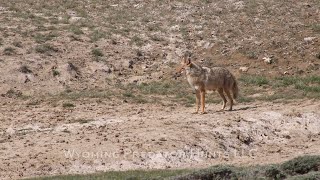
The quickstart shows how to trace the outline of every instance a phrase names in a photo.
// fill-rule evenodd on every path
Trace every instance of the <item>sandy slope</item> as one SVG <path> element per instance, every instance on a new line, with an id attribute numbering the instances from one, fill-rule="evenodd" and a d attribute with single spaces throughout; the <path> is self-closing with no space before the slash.
<path id="1" fill-rule="evenodd" d="M 216 104 L 208 104 L 208 114 L 202 115 L 194 115 L 190 113 L 193 108 L 144 104 L 135 105 L 104 101 L 98 103 L 90 100 L 79 104 L 73 109 L 64 109 L 60 107 L 53 107 L 49 104 L 44 103 L 28 107 L 25 102 L 3 99 L 0 108 L 0 156 L 0 179 L 72 173 L 89 173 L 98 171 L 115 170 L 161 168 L 174 168 L 203 167 L 220 163 L 228 163 L 238 165 L 273 163 L 280 162 L 304 154 L 320 154 L 320 121 L 320 102 L 310 100 L 286 104 L 274 103 L 263 103 L 237 104 L 235 110 L 231 112 L 214 112 L 221 106 Z"/>

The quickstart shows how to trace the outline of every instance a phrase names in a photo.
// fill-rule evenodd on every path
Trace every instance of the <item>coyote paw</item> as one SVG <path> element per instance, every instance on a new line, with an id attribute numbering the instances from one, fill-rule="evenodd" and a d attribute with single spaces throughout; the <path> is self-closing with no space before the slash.
<path id="1" fill-rule="evenodd" d="M 207 114 L 207 112 L 202 112 L 199 114 Z"/>
<path id="2" fill-rule="evenodd" d="M 198 111 L 194 111 L 196 112 L 192 112 L 191 114 L 198 114 Z"/>

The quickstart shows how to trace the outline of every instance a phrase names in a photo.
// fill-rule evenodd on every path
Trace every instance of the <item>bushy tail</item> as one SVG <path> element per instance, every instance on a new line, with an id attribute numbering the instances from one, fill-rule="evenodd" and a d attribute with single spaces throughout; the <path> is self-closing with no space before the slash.
<path id="1" fill-rule="evenodd" d="M 235 98 L 236 100 L 239 94 L 239 90 L 237 82 L 235 78 L 234 77 L 234 82 L 232 88 L 232 92 L 234 100 Z"/>

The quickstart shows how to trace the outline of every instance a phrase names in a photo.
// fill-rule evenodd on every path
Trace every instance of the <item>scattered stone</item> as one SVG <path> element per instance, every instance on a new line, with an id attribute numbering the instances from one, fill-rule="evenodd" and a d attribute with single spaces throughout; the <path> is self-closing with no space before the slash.
<path id="1" fill-rule="evenodd" d="M 70 17 L 69 22 L 70 23 L 75 23 L 84 18 L 80 17 L 73 16 L 75 17 Z"/>
<path id="2" fill-rule="evenodd" d="M 254 44 L 259 46 L 263 44 L 263 42 L 261 41 L 255 41 Z"/>
<path id="3" fill-rule="evenodd" d="M 67 66 L 67 70 L 70 72 L 74 71 L 77 72 L 78 72 L 78 68 L 73 64 L 74 63 L 68 62 Z"/>
<path id="4" fill-rule="evenodd" d="M 10 128 L 7 128 L 6 133 L 11 135 L 15 134 L 15 130 L 11 127 L 8 127 Z"/>
<path id="5" fill-rule="evenodd" d="M 142 69 L 145 70 L 149 68 L 148 65 L 142 65 Z"/>
<path id="6" fill-rule="evenodd" d="M 264 57 L 263 59 L 266 64 L 272 64 L 273 62 L 272 57 Z"/>
<path id="7" fill-rule="evenodd" d="M 304 40 L 306 42 L 314 42 L 312 41 L 316 39 L 316 37 L 305 37 Z"/>
<path id="8" fill-rule="evenodd" d="M 111 68 L 108 67 L 102 70 L 106 71 L 104 72 L 111 74 L 109 73 L 113 73 L 112 72 Z"/>
<path id="9" fill-rule="evenodd" d="M 241 72 L 246 72 L 250 69 L 247 67 L 240 67 L 239 70 Z"/>
<path id="10" fill-rule="evenodd" d="M 5 11 L 7 9 L 4 7 L 0 6 L 0 11 Z"/>
<path id="11" fill-rule="evenodd" d="M 248 145 L 253 142 L 253 141 L 252 137 L 245 133 L 239 133 L 237 136 L 238 139 L 245 144 Z"/>
<path id="12" fill-rule="evenodd" d="M 133 65 L 134 63 L 131 59 L 128 63 L 128 68 L 133 69 Z"/>
<path id="13" fill-rule="evenodd" d="M 236 10 L 241 10 L 245 7 L 245 3 L 243 1 L 240 1 L 236 2 L 233 4 Z"/>

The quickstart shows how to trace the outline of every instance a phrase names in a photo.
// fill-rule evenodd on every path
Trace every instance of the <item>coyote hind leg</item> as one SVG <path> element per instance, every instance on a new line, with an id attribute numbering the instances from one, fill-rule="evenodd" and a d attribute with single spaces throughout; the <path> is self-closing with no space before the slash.
<path id="1" fill-rule="evenodd" d="M 205 91 L 200 91 L 201 99 L 201 114 L 205 114 L 206 113 L 205 110 Z"/>
<path id="2" fill-rule="evenodd" d="M 226 106 L 227 101 L 224 95 L 223 90 L 222 88 L 219 88 L 218 91 L 219 94 L 223 100 L 223 104 L 221 108 L 221 111 L 223 111 Z"/>
<path id="3" fill-rule="evenodd" d="M 225 92 L 227 96 L 230 101 L 230 106 L 229 111 L 232 111 L 233 103 L 233 99 L 231 95 L 229 90 L 228 89 L 224 89 L 224 93 Z"/>

